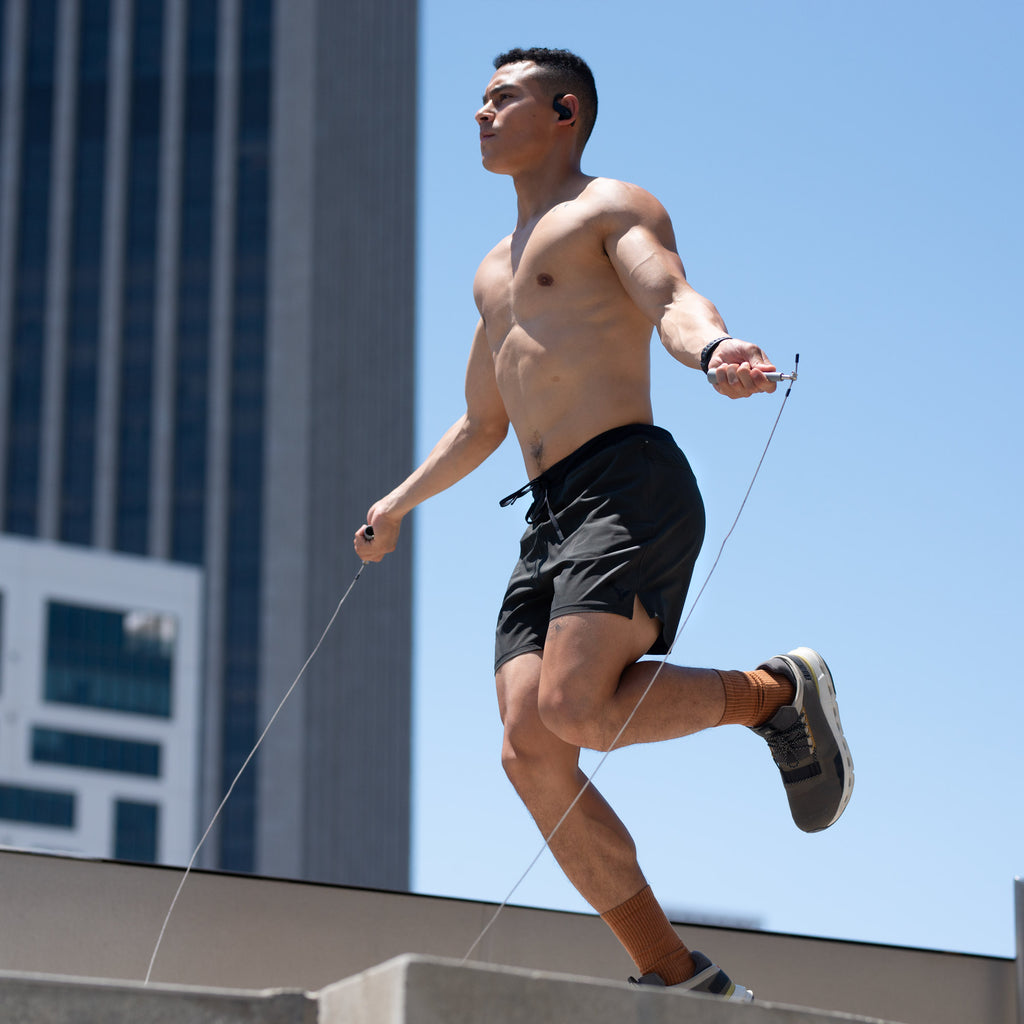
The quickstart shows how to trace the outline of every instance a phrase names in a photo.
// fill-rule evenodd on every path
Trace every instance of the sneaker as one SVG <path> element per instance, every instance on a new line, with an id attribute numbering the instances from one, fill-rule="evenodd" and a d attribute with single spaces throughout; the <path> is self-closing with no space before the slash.
<path id="1" fill-rule="evenodd" d="M 766 740 L 782 776 L 794 821 L 805 833 L 825 830 L 841 816 L 853 791 L 854 777 L 852 757 L 843 735 L 832 677 L 824 659 L 814 650 L 802 647 L 764 663 L 758 668 L 788 676 L 796 687 L 793 704 L 782 708 L 765 724 L 752 730 Z"/>
<path id="2" fill-rule="evenodd" d="M 697 951 L 690 951 L 697 971 L 691 978 L 672 986 L 673 990 L 689 991 L 714 996 L 728 1001 L 749 1003 L 753 1001 L 753 992 L 734 983 L 718 966 L 714 964 L 703 954 Z M 635 985 L 666 987 L 664 980 L 654 972 L 642 975 L 639 979 L 629 977 L 629 983 Z"/>

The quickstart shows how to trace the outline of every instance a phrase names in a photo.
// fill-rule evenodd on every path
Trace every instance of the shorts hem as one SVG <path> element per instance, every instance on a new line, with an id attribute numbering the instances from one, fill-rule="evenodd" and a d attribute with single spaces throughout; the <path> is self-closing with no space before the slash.
<path id="1" fill-rule="evenodd" d="M 628 610 L 621 604 L 613 605 L 605 601 L 578 602 L 559 606 L 550 610 L 549 617 L 549 622 L 559 617 L 569 614 L 595 612 L 601 612 L 619 615 L 628 619 L 632 619 L 636 598 L 636 594 L 630 594 Z"/>
<path id="2" fill-rule="evenodd" d="M 674 636 L 674 630 L 671 636 L 668 634 L 663 615 L 651 610 L 650 603 L 640 593 L 636 593 L 632 596 L 628 612 L 620 607 L 612 607 L 607 604 L 577 604 L 563 606 L 551 611 L 549 621 L 553 621 L 557 617 L 567 614 L 593 612 L 604 612 L 618 615 L 628 619 L 633 619 L 633 609 L 637 600 L 647 615 L 659 624 L 660 630 L 647 655 L 663 654 L 669 652 Z"/>
<path id="3" fill-rule="evenodd" d="M 531 642 L 501 654 L 500 658 L 496 659 L 494 665 L 495 674 L 503 665 L 517 657 L 532 652 L 539 652 L 543 651 L 543 645 L 536 642 Z"/>

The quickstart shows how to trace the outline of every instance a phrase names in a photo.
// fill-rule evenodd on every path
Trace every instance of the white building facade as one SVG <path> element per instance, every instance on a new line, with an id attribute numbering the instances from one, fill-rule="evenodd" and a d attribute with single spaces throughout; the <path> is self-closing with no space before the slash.
<path id="1" fill-rule="evenodd" d="M 0 536 L 0 845 L 99 857 L 174 864 L 186 864 L 198 839 L 199 785 L 202 571 L 194 567 L 40 541 Z"/>

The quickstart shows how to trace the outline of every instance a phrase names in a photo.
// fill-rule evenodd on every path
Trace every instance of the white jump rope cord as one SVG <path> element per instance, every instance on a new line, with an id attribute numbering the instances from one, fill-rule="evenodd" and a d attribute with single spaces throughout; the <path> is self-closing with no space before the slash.
<path id="1" fill-rule="evenodd" d="M 714 561 L 666 653 L 660 660 L 654 673 L 607 750 L 603 754 L 595 767 L 523 873 L 510 890 L 461 960 L 464 965 L 494 924 L 514 894 L 549 847 L 554 837 L 591 784 L 594 778 L 617 745 L 653 686 L 687 624 L 719 563 L 726 544 L 735 530 L 765 459 L 792 388 L 792 382 L 785 394 L 762 454 L 732 524 L 724 537 Z M 785 379 L 796 380 L 795 370 L 793 376 Z"/>
<path id="2" fill-rule="evenodd" d="M 761 468 L 792 389 L 792 382 L 787 390 L 765 447 L 732 525 L 724 538 L 714 562 L 676 634 L 668 651 L 660 661 L 654 674 L 608 749 L 601 758 L 592 773 L 557 823 L 534 858 L 504 899 L 462 959 L 464 964 L 495 922 L 506 905 L 548 847 L 552 839 L 580 799 L 628 727 L 656 680 L 684 629 L 719 562 L 725 546 L 736 527 Z M 367 563 L 363 563 L 339 601 L 330 619 L 316 644 L 282 698 L 253 747 L 235 776 L 192 854 L 166 914 L 149 962 L 144 982 L 148 985 L 168 924 L 198 855 L 238 782 L 263 742 L 281 711 L 320 648 Z M 795 370 L 793 376 L 785 379 L 796 380 Z"/>
<path id="3" fill-rule="evenodd" d="M 261 745 L 282 709 L 318 651 L 340 612 L 342 606 L 354 587 L 367 563 L 362 564 L 339 602 L 331 618 L 316 644 L 282 699 L 233 780 L 192 855 L 165 917 L 145 975 L 145 984 L 149 983 L 155 960 L 162 943 L 170 918 L 194 864 L 195 860 L 242 775 Z"/>

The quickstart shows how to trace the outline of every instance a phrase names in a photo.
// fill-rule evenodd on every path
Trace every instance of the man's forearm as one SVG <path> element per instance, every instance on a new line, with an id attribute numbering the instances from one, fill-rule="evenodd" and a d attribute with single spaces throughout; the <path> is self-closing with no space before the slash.
<path id="1" fill-rule="evenodd" d="M 507 433 L 507 421 L 503 426 L 476 424 L 465 413 L 446 432 L 422 464 L 404 481 L 375 506 L 386 515 L 402 518 L 416 506 L 432 496 L 452 486 L 476 468 L 498 448 Z"/>
<path id="2" fill-rule="evenodd" d="M 663 344 L 672 356 L 683 364 L 692 368 L 699 368 L 701 352 L 709 342 L 728 333 L 725 323 L 714 304 L 690 288 L 684 295 L 678 297 L 668 306 L 657 329 Z"/>

